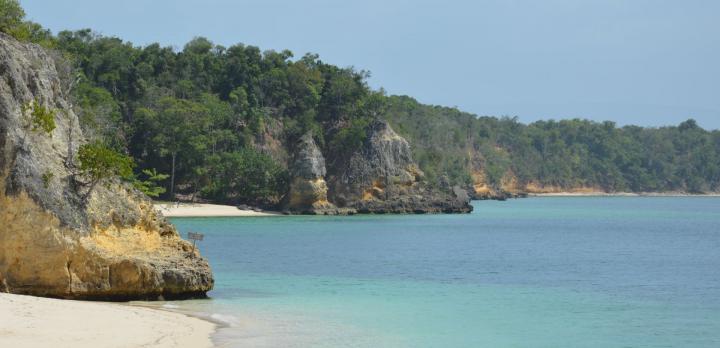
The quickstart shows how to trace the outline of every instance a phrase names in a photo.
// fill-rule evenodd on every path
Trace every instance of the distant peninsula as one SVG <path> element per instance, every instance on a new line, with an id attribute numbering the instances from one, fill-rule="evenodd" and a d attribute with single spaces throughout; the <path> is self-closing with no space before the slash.
<path id="1" fill-rule="evenodd" d="M 20 40 L 39 44 L 55 56 L 60 84 L 88 141 L 128 163 L 123 179 L 148 195 L 162 200 L 251 206 L 278 211 L 313 214 L 470 212 L 470 199 L 503 199 L 533 194 L 587 192 L 610 193 L 623 192 L 704 194 L 720 192 L 720 132 L 701 129 L 692 118 L 676 126 L 648 128 L 577 119 L 522 124 L 517 118 L 479 116 L 448 107 L 425 105 L 407 96 L 390 96 L 367 85 L 368 72 L 325 63 L 316 53 L 295 57 L 292 52 L 267 50 L 241 44 L 224 47 L 199 36 L 179 50 L 157 44 L 138 46 L 118 38 L 99 35 L 88 29 L 54 34 L 35 23 L 19 21 L 5 25 L 3 31 Z"/>

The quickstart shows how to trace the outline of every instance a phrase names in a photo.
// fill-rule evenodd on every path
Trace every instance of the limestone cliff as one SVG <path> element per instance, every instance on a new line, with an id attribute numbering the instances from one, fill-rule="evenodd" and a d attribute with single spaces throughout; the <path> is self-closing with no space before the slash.
<path id="1" fill-rule="evenodd" d="M 471 176 L 472 180 L 472 185 L 469 189 L 470 194 L 473 199 L 482 200 L 505 200 L 513 198 L 519 198 L 526 197 L 528 193 L 527 188 L 523 188 L 518 184 L 518 180 L 512 172 L 506 173 L 502 178 L 499 185 L 493 185 L 488 183 L 484 169 L 474 169 Z"/>
<path id="2" fill-rule="evenodd" d="M 74 158 L 78 148 L 84 142 L 77 118 L 67 100 L 52 58 L 45 50 L 36 45 L 20 43 L 0 33 L 0 185 L 0 291 L 55 297 L 89 299 L 123 299 L 200 296 L 212 288 L 213 278 L 208 264 L 190 244 L 182 240 L 174 228 L 153 207 L 152 203 L 145 196 L 117 180 L 110 180 L 98 186 L 86 197 L 87 188 L 77 184 L 77 172 Z M 30 104 L 50 111 L 57 127 L 49 133 L 33 129 L 28 116 Z"/>
<path id="3" fill-rule="evenodd" d="M 329 193 L 330 201 L 340 206 L 354 209 L 361 213 L 403 213 L 468 212 L 473 211 L 466 191 L 458 187 L 432 187 L 423 180 L 423 174 L 413 159 L 409 143 L 392 129 L 389 124 L 383 121 L 377 121 L 369 126 L 367 139 L 362 147 L 347 159 L 340 160 L 329 178 Z"/>
<path id="4" fill-rule="evenodd" d="M 296 150 L 291 167 L 291 177 L 290 190 L 288 194 L 288 199 L 287 208 L 295 212 L 315 214 L 316 213 L 331 213 L 336 207 L 328 201 L 327 195 L 328 189 L 325 179 L 326 171 L 325 160 L 320 150 L 313 139 L 312 134 L 308 133 L 303 136 L 296 145 Z"/>
<path id="5" fill-rule="evenodd" d="M 483 169 L 474 169 L 472 175 L 473 185 L 468 189 L 473 199 L 482 200 L 503 200 L 515 198 L 524 198 L 530 195 L 545 194 L 558 194 L 562 193 L 581 194 L 605 194 L 609 192 L 599 187 L 585 186 L 564 187 L 551 185 L 543 185 L 534 181 L 526 183 L 520 183 L 516 176 L 509 170 L 501 179 L 498 185 L 490 185 Z"/>

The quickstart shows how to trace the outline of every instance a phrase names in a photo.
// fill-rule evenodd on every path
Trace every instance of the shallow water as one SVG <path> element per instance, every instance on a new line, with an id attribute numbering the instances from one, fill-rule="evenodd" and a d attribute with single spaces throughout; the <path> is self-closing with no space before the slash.
<path id="1" fill-rule="evenodd" d="M 720 197 L 548 197 L 495 202 L 474 202 L 475 212 L 468 215 L 438 215 L 319 217 L 208 218 L 172 219 L 182 232 L 199 231 L 207 235 L 199 247 L 212 264 L 217 287 L 210 295 L 212 299 L 172 303 L 182 310 L 196 312 L 227 324 L 214 339 L 222 347 L 720 347 Z"/>

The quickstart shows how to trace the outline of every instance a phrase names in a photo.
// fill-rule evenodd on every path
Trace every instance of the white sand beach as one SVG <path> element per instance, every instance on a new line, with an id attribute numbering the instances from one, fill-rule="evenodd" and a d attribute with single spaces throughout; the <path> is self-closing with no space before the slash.
<path id="1" fill-rule="evenodd" d="M 590 191 L 586 192 L 564 192 L 542 193 L 529 193 L 528 196 L 533 197 L 720 197 L 719 193 L 691 194 L 682 192 L 641 192 L 637 193 L 631 192 L 617 192 L 611 193 L 600 191 Z"/>
<path id="2" fill-rule="evenodd" d="M 636 193 L 621 192 L 617 193 L 609 193 L 601 191 L 580 191 L 576 192 L 570 191 L 565 192 L 559 192 L 537 193 L 529 193 L 528 196 L 531 197 L 612 197 L 631 197 L 640 196 L 640 194 Z"/>
<path id="3" fill-rule="evenodd" d="M 76 301 L 52 299 L 0 293 L 0 347 L 46 348 L 50 347 L 59 348 L 122 348 L 142 347 L 151 348 L 209 348 L 213 346 L 210 337 L 216 328 L 213 323 L 177 313 L 114 303 Z"/>
<path id="4" fill-rule="evenodd" d="M 156 203 L 156 208 L 162 212 L 164 216 L 169 217 L 245 217 L 268 216 L 281 216 L 282 214 L 278 212 L 266 211 L 259 212 L 252 210 L 241 210 L 234 206 L 210 204 L 182 203 L 178 204 L 174 203 Z"/>

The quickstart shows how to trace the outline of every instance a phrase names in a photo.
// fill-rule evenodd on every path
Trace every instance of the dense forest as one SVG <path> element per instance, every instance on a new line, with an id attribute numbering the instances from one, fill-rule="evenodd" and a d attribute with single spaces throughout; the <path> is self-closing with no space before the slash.
<path id="1" fill-rule="evenodd" d="M 414 144 L 414 152 L 424 170 L 436 175 L 449 174 L 454 180 L 472 182 L 471 175 L 479 170 L 491 186 L 510 186 L 524 190 L 568 190 L 588 188 L 610 192 L 717 192 L 720 188 L 720 131 L 705 131 L 692 118 L 673 127 L 647 128 L 635 126 L 618 127 L 614 122 L 596 122 L 585 120 L 538 121 L 528 125 L 518 122 L 516 118 L 480 117 L 451 108 L 422 105 L 410 97 L 388 97 L 389 105 L 386 117 Z"/>
<path id="2" fill-rule="evenodd" d="M 412 144 L 413 153 L 430 184 L 448 182 L 479 190 L 480 186 L 492 192 L 589 188 L 611 192 L 623 191 L 646 192 L 677 191 L 695 193 L 720 191 L 720 132 L 702 130 L 692 118 L 674 127 L 647 128 L 576 119 L 522 124 L 515 118 L 481 117 L 452 108 L 424 105 L 407 96 L 389 96 L 382 90 L 374 90 L 366 84 L 370 73 L 349 67 L 343 68 L 324 62 L 314 53 L 296 58 L 292 52 L 267 50 L 241 44 L 225 48 L 204 38 L 193 39 L 180 50 L 153 44 L 141 47 L 117 38 L 98 35 L 91 30 L 63 31 L 54 35 L 40 25 L 23 20 L 24 13 L 15 0 L 0 0 L 0 30 L 21 40 L 38 43 L 56 53 L 58 69 L 86 136 L 92 143 L 132 159 L 134 172 L 129 179 L 147 192 L 168 199 L 204 199 L 221 202 L 271 205 L 279 203 L 287 191 L 289 149 L 302 135 L 311 132 L 331 164 L 361 146 L 367 136 L 366 129 L 376 119 L 385 119 Z"/>

